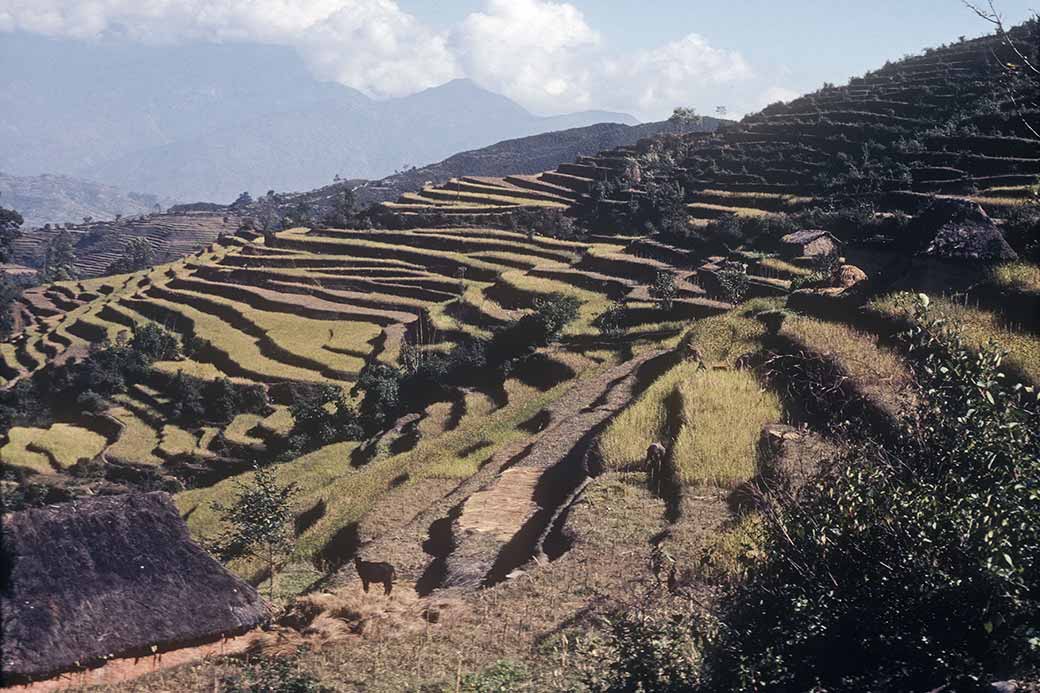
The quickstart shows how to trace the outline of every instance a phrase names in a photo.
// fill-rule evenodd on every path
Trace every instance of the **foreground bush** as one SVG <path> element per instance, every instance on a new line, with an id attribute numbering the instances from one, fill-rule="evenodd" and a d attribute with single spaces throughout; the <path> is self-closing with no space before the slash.
<path id="1" fill-rule="evenodd" d="M 608 621 L 606 637 L 588 642 L 582 650 L 583 660 L 591 665 L 581 667 L 582 681 L 587 690 L 605 693 L 679 693 L 693 690 L 698 679 L 698 658 L 695 643 L 698 626 L 695 620 L 685 615 L 671 615 L 638 610 L 632 613 L 619 614 Z"/>
<path id="2" fill-rule="evenodd" d="M 300 670 L 296 658 L 260 658 L 244 664 L 238 671 L 224 676 L 221 681 L 221 690 L 225 693 L 325 693 L 330 690 L 321 684 L 311 675 Z"/>
<path id="3" fill-rule="evenodd" d="M 923 300 L 914 312 L 906 342 L 925 405 L 908 425 L 900 442 L 885 447 L 871 442 L 847 451 L 797 503 L 774 497 L 766 510 L 767 558 L 726 604 L 719 619 L 726 624 L 706 672 L 710 690 L 819 690 L 927 691 L 946 685 L 958 691 L 1035 667 L 1040 659 L 1040 422 L 1036 393 L 1007 383 L 1000 371 L 1002 354 L 993 344 L 979 352 L 969 350 L 943 320 L 931 316 Z"/>

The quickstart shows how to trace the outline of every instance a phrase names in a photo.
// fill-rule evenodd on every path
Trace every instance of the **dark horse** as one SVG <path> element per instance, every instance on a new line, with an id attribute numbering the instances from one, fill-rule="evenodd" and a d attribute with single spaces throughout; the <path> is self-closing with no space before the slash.
<path id="1" fill-rule="evenodd" d="M 395 569 L 390 563 L 382 562 L 370 562 L 362 560 L 359 556 L 355 556 L 354 563 L 357 572 L 362 581 L 364 592 L 369 592 L 369 583 L 382 583 L 385 595 L 389 596 L 392 590 L 395 577 Z"/>

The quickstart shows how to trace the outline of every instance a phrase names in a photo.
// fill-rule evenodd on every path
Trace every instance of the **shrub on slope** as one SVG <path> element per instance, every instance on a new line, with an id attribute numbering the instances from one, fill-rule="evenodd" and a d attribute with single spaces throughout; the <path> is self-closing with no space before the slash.
<path id="1" fill-rule="evenodd" d="M 834 463 L 799 505 L 775 497 L 766 514 L 768 559 L 754 570 L 749 582 L 735 593 L 720 617 L 726 628 L 710 665 L 709 682 L 719 690 L 928 690 L 950 685 L 952 690 L 974 690 L 977 684 L 1040 664 L 1037 624 L 1040 613 L 1040 410 L 1035 393 L 1007 383 L 1000 373 L 1001 353 L 992 346 L 977 352 L 965 346 L 960 337 L 921 307 L 906 340 L 925 403 L 898 443 L 869 443 L 850 449 Z"/>

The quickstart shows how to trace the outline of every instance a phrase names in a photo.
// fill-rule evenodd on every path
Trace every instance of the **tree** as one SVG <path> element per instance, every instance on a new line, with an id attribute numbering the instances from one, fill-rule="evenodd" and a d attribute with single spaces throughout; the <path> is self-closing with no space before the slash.
<path id="1" fill-rule="evenodd" d="M 175 335 L 153 323 L 146 323 L 135 328 L 129 344 L 131 349 L 142 355 L 148 362 L 176 360 L 181 357 L 180 343 Z"/>
<path id="2" fill-rule="evenodd" d="M 253 204 L 253 199 L 248 191 L 243 191 L 230 206 L 233 209 L 238 209 L 247 207 Z"/>
<path id="3" fill-rule="evenodd" d="M 0 263 L 9 261 L 12 255 L 13 243 L 21 235 L 20 228 L 23 222 L 22 216 L 14 210 L 0 207 Z M 11 307 L 21 291 L 8 276 L 6 272 L 0 272 L 0 339 L 6 339 L 11 333 L 14 327 L 14 319 L 11 311 Z"/>
<path id="4" fill-rule="evenodd" d="M 593 324 L 605 338 L 614 339 L 621 337 L 625 331 L 624 323 L 627 310 L 623 301 L 613 301 L 607 309 L 593 320 Z"/>
<path id="5" fill-rule="evenodd" d="M 364 436 L 357 411 L 345 398 L 341 388 L 329 385 L 323 385 L 298 394 L 290 408 L 294 424 L 289 436 L 289 448 L 286 455 L 292 456 L 313 448 L 345 440 L 360 440 Z"/>
<path id="6" fill-rule="evenodd" d="M 106 268 L 105 274 L 127 274 L 144 269 L 153 265 L 155 260 L 155 254 L 152 247 L 145 238 L 135 237 L 130 239 L 124 248 L 121 256 Z"/>
<path id="7" fill-rule="evenodd" d="M 353 190 L 347 187 L 344 187 L 333 199 L 331 209 L 324 217 L 323 221 L 327 226 L 344 228 L 349 226 L 356 215 L 357 211 L 357 202 L 356 195 Z"/>
<path id="8" fill-rule="evenodd" d="M 22 216 L 16 210 L 0 207 L 0 262 L 9 262 L 11 255 L 14 241 L 18 239 L 21 235 L 20 228 L 24 221 Z"/>
<path id="9" fill-rule="evenodd" d="M 366 431 L 371 434 L 384 429 L 398 417 L 402 411 L 401 390 L 405 375 L 400 369 L 390 365 L 375 362 L 366 365 L 362 370 L 352 391 L 355 395 L 363 391 L 364 395 L 360 405 L 360 416 Z"/>
<path id="10" fill-rule="evenodd" d="M 703 124 L 703 117 L 698 115 L 695 108 L 690 107 L 676 107 L 669 118 L 669 122 L 676 126 L 679 130 L 681 134 L 685 134 L 692 129 Z"/>
<path id="11" fill-rule="evenodd" d="M 568 324 L 577 319 L 582 302 L 575 296 L 555 292 L 545 296 L 534 299 L 535 316 L 543 331 L 543 336 L 539 345 L 545 345 L 557 341 Z"/>
<path id="12" fill-rule="evenodd" d="M 1002 45 L 1009 50 L 1011 56 L 997 56 L 997 64 L 1001 65 L 1007 78 L 1007 89 L 1013 102 L 1018 108 L 1022 123 L 1034 137 L 1040 139 L 1040 131 L 1037 126 L 1029 122 L 1026 114 L 1035 114 L 1037 108 L 1036 91 L 1040 84 L 1040 55 L 1038 57 L 1035 38 L 1036 24 L 1040 19 L 1034 12 L 1030 40 L 1018 40 L 1007 30 L 1003 17 L 998 10 L 994 0 L 986 0 L 985 4 L 966 0 L 962 0 L 965 6 L 979 17 L 992 25 L 1002 40 Z"/>
<path id="13" fill-rule="evenodd" d="M 729 303 L 736 304 L 743 302 L 751 286 L 745 269 L 731 265 L 722 268 L 715 274 L 719 284 L 721 297 Z"/>
<path id="14" fill-rule="evenodd" d="M 12 281 L 8 277 L 7 272 L 0 272 L 0 340 L 9 338 L 14 329 L 15 324 L 14 317 L 11 307 L 21 292 L 20 288 Z"/>
<path id="15" fill-rule="evenodd" d="M 250 557 L 263 561 L 269 573 L 268 599 L 274 600 L 274 577 L 279 558 L 292 549 L 294 542 L 292 527 L 294 516 L 291 504 L 299 489 L 294 482 L 284 486 L 278 484 L 272 469 L 265 467 L 256 466 L 251 484 L 237 479 L 238 494 L 229 506 L 215 501 L 212 506 L 227 526 L 211 543 L 212 550 L 223 562 Z"/>
<path id="16" fill-rule="evenodd" d="M 649 287 L 649 295 L 657 301 L 660 309 L 666 312 L 671 312 L 675 300 L 678 296 L 679 290 L 673 273 L 669 271 L 662 271 L 657 273 L 654 283 Z"/>
<path id="17" fill-rule="evenodd" d="M 66 230 L 61 230 L 46 245 L 43 263 L 40 273 L 40 280 L 46 283 L 75 279 L 77 275 L 75 264 L 76 259 L 75 248 L 71 234 Z"/>

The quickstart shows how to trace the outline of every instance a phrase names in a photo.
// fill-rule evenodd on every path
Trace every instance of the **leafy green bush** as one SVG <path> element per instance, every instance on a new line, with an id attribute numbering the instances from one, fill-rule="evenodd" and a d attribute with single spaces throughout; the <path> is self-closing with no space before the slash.
<path id="1" fill-rule="evenodd" d="M 400 367 L 376 363 L 366 365 L 352 391 L 354 395 L 364 393 L 359 409 L 360 421 L 367 434 L 372 435 L 386 428 L 404 414 L 419 410 L 447 395 L 450 386 L 466 384 L 475 380 L 486 364 L 486 343 L 480 340 L 462 340 L 448 352 L 428 351 L 407 344 L 402 350 Z"/>
<path id="2" fill-rule="evenodd" d="M 256 558 L 265 564 L 269 578 L 269 598 L 273 600 L 274 574 L 280 557 L 289 552 L 294 542 L 292 501 L 299 491 L 294 482 L 284 486 L 278 484 L 274 472 L 268 468 L 256 466 L 251 483 L 235 480 L 238 492 L 230 504 L 214 502 L 211 508 L 219 513 L 225 526 L 219 534 L 209 541 L 210 548 L 223 562 L 246 557 Z"/>
<path id="3" fill-rule="evenodd" d="M 750 578 L 724 605 L 720 619 L 727 625 L 706 670 L 711 690 L 842 690 L 915 691 L 951 685 L 951 690 L 974 690 L 974 684 L 1040 664 L 1040 410 L 1035 392 L 1007 382 L 1000 370 L 1002 354 L 994 344 L 976 353 L 941 319 L 931 315 L 924 300 L 916 307 L 906 344 L 925 404 L 907 424 L 899 442 L 885 444 L 869 441 L 851 447 L 828 465 L 820 479 L 796 503 L 774 495 L 765 513 L 767 559 L 752 571 Z"/>
<path id="4" fill-rule="evenodd" d="M 360 440 L 365 436 L 357 410 L 346 399 L 341 389 L 331 385 L 323 385 L 298 391 L 290 409 L 293 420 L 293 426 L 288 437 L 288 448 L 279 456 L 284 459 L 290 459 L 308 451 L 337 442 L 349 440 Z"/>
<path id="5" fill-rule="evenodd" d="M 650 612 L 640 609 L 630 613 L 622 613 L 607 621 L 608 631 L 605 639 L 589 641 L 582 649 L 582 659 L 586 662 L 581 671 L 583 682 L 589 691 L 604 693 L 685 693 L 693 690 L 699 679 L 699 658 L 696 645 L 699 623 L 688 614 L 669 614 Z"/>
<path id="6" fill-rule="evenodd" d="M 578 318 L 581 302 L 577 297 L 558 293 L 552 293 L 546 296 L 535 299 L 534 304 L 535 313 L 531 317 L 540 328 L 541 333 L 535 343 L 541 346 L 558 340 L 566 326 Z"/>
<path id="7" fill-rule="evenodd" d="M 510 229 L 531 236 L 535 234 L 563 240 L 573 240 L 581 237 L 581 230 L 569 216 L 561 209 L 541 208 L 520 208 L 510 214 L 508 224 Z"/>
<path id="8" fill-rule="evenodd" d="M 1007 241 L 1024 259 L 1040 263 L 1040 204 L 1033 202 L 1033 203 L 1014 206 L 1009 209 L 1004 221 L 1003 231 Z"/>
<path id="9" fill-rule="evenodd" d="M 475 674 L 469 674 L 462 678 L 459 690 L 465 693 L 514 693 L 531 677 L 523 665 L 506 660 L 501 660 L 488 667 L 479 673 Z"/>
<path id="10" fill-rule="evenodd" d="M 126 274 L 142 270 L 151 266 L 155 263 L 155 253 L 148 241 L 142 237 L 135 237 L 130 239 L 124 248 L 120 257 L 111 263 L 104 273 L 108 275 Z"/>
<path id="11" fill-rule="evenodd" d="M 146 323 L 135 328 L 130 341 L 130 347 L 150 361 L 162 361 L 179 359 L 181 355 L 180 343 L 175 335 L 152 323 Z"/>
<path id="12" fill-rule="evenodd" d="M 603 336 L 609 339 L 616 339 L 623 335 L 625 331 L 625 320 L 627 309 L 623 301 L 613 301 L 606 310 L 595 318 L 592 323 L 600 332 Z"/>
<path id="13" fill-rule="evenodd" d="M 735 304 L 743 302 L 746 298 L 750 289 L 750 283 L 746 272 L 743 268 L 731 266 L 724 266 L 715 275 L 718 282 L 721 295 L 725 301 Z"/>
<path id="14" fill-rule="evenodd" d="M 486 356 L 488 366 L 495 368 L 510 368 L 515 361 L 527 357 L 539 347 L 545 346 L 559 339 L 567 325 L 578 318 L 581 301 L 576 297 L 559 293 L 552 293 L 534 300 L 534 312 L 525 315 L 508 327 L 497 332 L 488 346 Z"/>
<path id="15" fill-rule="evenodd" d="M 661 310 L 666 312 L 670 312 L 679 293 L 674 273 L 667 271 L 658 272 L 653 283 L 649 289 L 649 295 L 657 301 Z"/>

